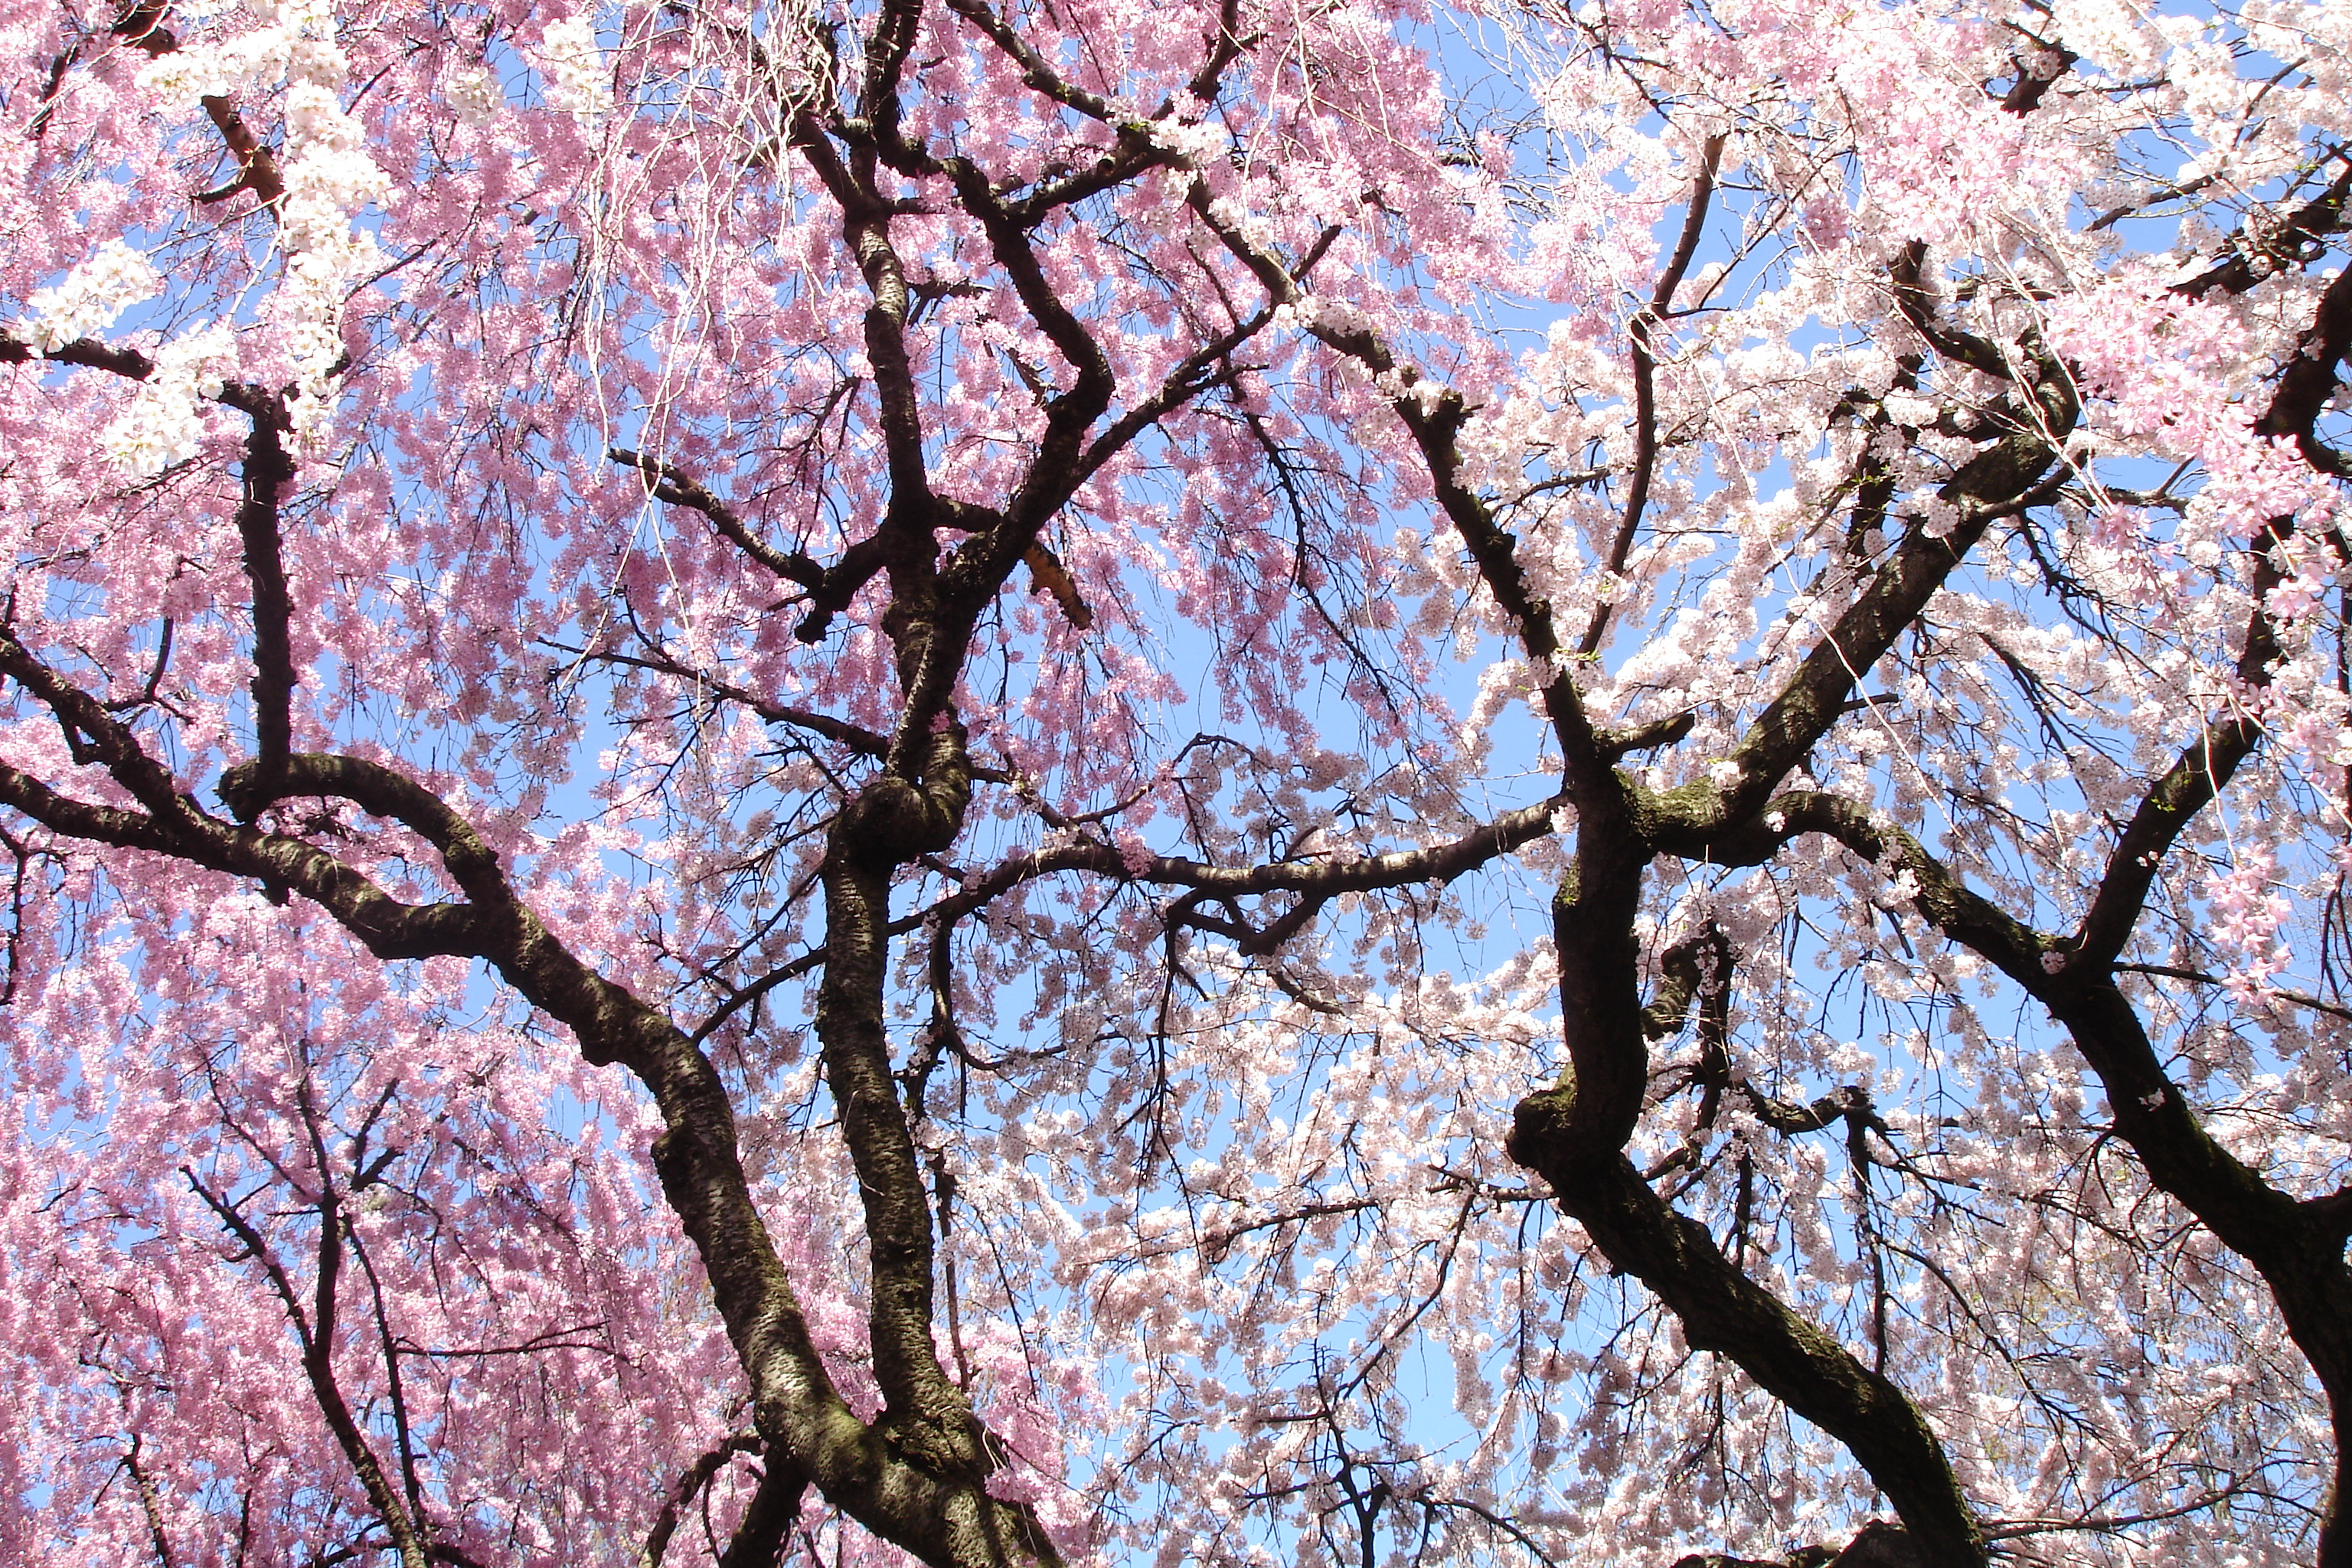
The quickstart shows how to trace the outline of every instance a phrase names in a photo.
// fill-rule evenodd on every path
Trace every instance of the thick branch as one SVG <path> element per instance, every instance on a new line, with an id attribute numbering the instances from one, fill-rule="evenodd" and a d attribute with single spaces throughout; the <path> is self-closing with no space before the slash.
<path id="1" fill-rule="evenodd" d="M 1755 720 L 1732 755 L 1741 774 L 1700 831 L 1747 818 L 1840 718 L 1861 679 L 1910 626 L 1993 521 L 2038 482 L 2058 458 L 2053 441 L 2072 427 L 2079 408 L 2061 376 L 2036 388 L 2046 424 L 2006 436 L 1966 464 L 1938 492 L 1942 500 L 1960 510 L 1947 530 L 1916 521 L 1869 584 L 1808 654 L 1783 689 Z"/>
<path id="2" fill-rule="evenodd" d="M 1999 105 L 2003 111 L 2021 116 L 2032 112 L 2063 76 L 2080 59 L 2074 51 L 2037 39 L 2028 39 L 2034 47 L 2030 56 L 2014 61 L 2016 75 Z"/>
<path id="3" fill-rule="evenodd" d="M 2232 240 L 2227 252 L 2206 270 L 2172 287 L 2170 292 L 2194 300 L 2210 292 L 2242 293 L 2280 270 L 2298 265 L 2322 249 L 2327 237 L 2345 229 L 2347 201 L 2352 198 L 2352 159 L 2346 159 L 2344 171 L 2315 199 L 2292 212 L 2275 226 L 2265 224 Z"/>
<path id="4" fill-rule="evenodd" d="M 2104 969 L 2116 961 L 2130 940 L 2164 856 L 2199 812 L 2213 800 L 2261 740 L 2261 727 L 2251 718 L 2238 717 L 2210 724 L 2145 795 L 2110 855 L 2108 866 L 2073 942 L 2071 961 Z"/>
<path id="5" fill-rule="evenodd" d="M 764 1458 L 761 1477 L 722 1555 L 718 1568 L 772 1568 L 781 1561 L 787 1536 L 798 1520 L 802 1500 L 807 1489 L 807 1480 L 779 1455 L 771 1453 Z"/>
<path id="6" fill-rule="evenodd" d="M 284 442 L 292 430 L 284 396 L 242 384 L 225 387 L 220 399 L 247 416 L 250 425 L 241 466 L 241 500 L 236 517 L 253 598 L 255 673 L 251 683 L 258 766 L 266 777 L 282 767 L 291 749 L 291 693 L 299 679 L 291 657 L 290 632 L 292 608 L 280 538 L 280 497 L 296 474 L 293 460 Z"/>
<path id="7" fill-rule="evenodd" d="M 1985 1540 L 1939 1444 L 1916 1407 L 1902 1391 L 1757 1284 L 1729 1260 L 1702 1226 L 1668 1207 L 1629 1162 L 1612 1150 L 1595 1161 L 1573 1131 L 1570 1105 L 1579 1091 L 1569 1086 L 1532 1096 L 1518 1106 L 1507 1149 L 1512 1158 L 1549 1181 L 1562 1207 L 1579 1221 L 1613 1264 L 1635 1275 L 1674 1311 L 1691 1347 L 1728 1356 L 1765 1390 L 1844 1444 L 1897 1510 L 1915 1539 L 1923 1568 L 1983 1568 Z"/>
<path id="8" fill-rule="evenodd" d="M 1823 832 L 1863 858 L 1910 873 L 1918 885 L 1915 906 L 1937 929 L 2001 968 L 2064 1026 L 2105 1089 L 2116 1131 L 2129 1143 L 2156 1184 L 2182 1202 L 2218 1238 L 2253 1265 L 2270 1285 L 2291 1332 L 2339 1410 L 2352 1407 L 2352 1279 L 2342 1264 L 2339 1205 L 2330 1196 L 2299 1204 L 2224 1148 L 2207 1130 L 2178 1087 L 2172 1084 L 2135 1010 L 2116 986 L 2109 960 L 2034 931 L 1971 891 L 1906 832 L 1854 804 L 1822 795 L 1794 794 L 1775 797 L 1766 816 L 1769 832 L 1723 846 L 1725 864 L 1754 863 L 1800 831 Z M 2201 763 L 2194 770 L 2175 766 L 2149 796 L 2205 794 L 2210 780 Z M 2328 1539 L 2346 1549 L 2332 1525 Z"/>
<path id="9" fill-rule="evenodd" d="M 919 1433 L 912 1441 L 889 1426 L 870 1429 L 847 1408 L 826 1374 L 771 1237 L 749 1192 L 730 1100 L 711 1063 L 665 1016 L 594 971 L 556 940 L 508 883 L 496 854 L 457 812 L 414 780 L 379 764 L 344 757 L 294 755 L 273 784 L 247 764 L 222 785 L 250 816 L 295 794 L 331 795 L 402 823 L 434 846 L 469 903 L 417 908 L 392 900 L 364 877 L 309 843 L 207 816 L 113 716 L 37 662 L 11 633 L 0 632 L 0 670 L 49 706 L 81 754 L 100 764 L 149 809 L 144 814 L 71 800 L 17 770 L 0 765 L 0 800 L 64 834 L 158 852 L 310 897 L 384 959 L 454 952 L 487 961 L 527 1002 L 572 1030 L 589 1061 L 625 1064 L 653 1092 L 666 1124 L 652 1151 L 665 1194 L 700 1253 L 716 1302 L 752 1387 L 756 1425 L 773 1454 L 874 1532 L 945 1568 L 1053 1560 L 1050 1547 L 1027 1509 L 989 1497 L 982 1468 L 953 1462 Z"/>
<path id="10" fill-rule="evenodd" d="M 2352 478 L 2352 462 L 2320 440 L 2315 432 L 2315 422 L 2337 390 L 2339 366 L 2352 348 L 2352 271 L 2340 273 L 2324 290 L 2311 328 L 2303 335 L 2274 391 L 2272 401 L 2253 427 L 2259 435 L 2290 437 L 2306 461 L 2316 470 L 2340 479 Z"/>
<path id="11" fill-rule="evenodd" d="M 865 346 L 880 403 L 879 428 L 883 437 L 894 516 L 915 515 L 927 528 L 932 509 L 923 447 L 919 402 L 905 337 L 910 297 L 903 263 L 889 237 L 890 205 L 873 188 L 874 159 L 860 153 L 856 167 L 844 162 L 814 118 L 803 113 L 795 122 L 793 138 L 841 211 L 844 238 L 866 281 L 871 300 L 864 320 Z M 886 43 L 885 31 L 899 22 L 910 30 L 919 4 L 889 4 L 869 46 L 869 86 L 886 77 L 893 81 L 906 45 Z"/>
<path id="12" fill-rule="evenodd" d="M 874 1372 L 886 1405 L 878 1428 L 891 1447 L 928 1473 L 962 1482 L 971 1501 L 988 1504 L 958 1526 L 973 1533 L 966 1550 L 985 1550 L 991 1561 L 1024 1557 L 1052 1563 L 1055 1552 L 1029 1510 L 989 1499 L 984 1479 L 999 1464 L 996 1449 L 962 1390 L 944 1371 L 932 1331 L 934 1254 L 930 1202 L 891 1064 L 883 1005 L 890 881 L 897 866 L 945 847 L 961 829 L 971 797 L 961 732 L 950 725 L 933 732 L 929 754 L 914 772 L 920 784 L 892 772 L 870 781 L 835 819 L 822 873 L 827 918 L 827 960 L 815 1017 L 826 1075 L 858 1180 L 870 1269 L 868 1320 Z"/>
<path id="13" fill-rule="evenodd" d="M 239 174 L 228 184 L 196 195 L 197 202 L 223 202 L 241 191 L 251 190 L 262 206 L 274 208 L 284 195 L 284 184 L 275 152 L 257 137 L 228 97 L 206 94 L 199 101 L 238 164 Z M 163 25 L 169 7 L 160 0 L 138 0 L 113 23 L 111 31 L 151 58 L 159 58 L 178 50 L 177 37 Z"/>
<path id="14" fill-rule="evenodd" d="M 1355 858 L 1266 862 L 1246 867 L 1223 867 L 1180 858 L 1154 856 L 1131 865 L 1114 846 L 1092 842 L 1067 843 L 1018 856 L 968 879 L 955 893 L 893 924 L 894 933 L 931 922 L 960 921 L 1024 882 L 1063 872 L 1086 871 L 1116 880 L 1181 888 L 1225 899 L 1289 892 L 1318 907 L 1340 894 L 1419 885 L 1440 886 L 1553 832 L 1566 803 L 1557 799 L 1514 809 L 1451 839 L 1417 848 Z"/>
<path id="15" fill-rule="evenodd" d="M 1865 805 L 1823 792 L 1796 791 L 1775 795 L 1742 828 L 1684 850 L 1728 868 L 1761 864 L 1795 837 L 1815 832 L 1837 840 L 1861 859 L 1910 875 L 1918 887 L 1913 902 L 1927 920 L 2021 981 L 2046 974 L 2042 959 L 2058 945 L 1973 891 L 1890 818 Z"/>
<path id="16" fill-rule="evenodd" d="M 44 352 L 20 341 L 0 335 L 0 364 L 50 363 L 102 369 L 130 380 L 144 381 L 152 375 L 155 364 L 150 357 L 135 350 L 112 346 L 95 339 L 80 338 Z"/>
<path id="17" fill-rule="evenodd" d="M 657 1511 L 637 1558 L 640 1568 L 658 1568 L 683 1514 L 720 1469 L 738 1454 L 757 1452 L 761 1445 L 757 1433 L 741 1433 L 700 1456 L 688 1467 Z"/>

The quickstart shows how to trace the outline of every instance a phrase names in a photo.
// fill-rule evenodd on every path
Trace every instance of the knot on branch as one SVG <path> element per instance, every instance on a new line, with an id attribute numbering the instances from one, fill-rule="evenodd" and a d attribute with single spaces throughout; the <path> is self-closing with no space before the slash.
<path id="1" fill-rule="evenodd" d="M 968 772 L 948 769 L 945 776 L 919 783 L 891 775 L 876 778 L 858 793 L 844 809 L 835 842 L 849 858 L 866 866 L 896 866 L 950 848 L 961 826 L 971 787 Z"/>
<path id="2" fill-rule="evenodd" d="M 256 758 L 225 770 L 217 787 L 218 796 L 238 822 L 250 825 L 262 812 L 286 796 L 286 768 L 283 758 L 270 761 Z"/>
<path id="3" fill-rule="evenodd" d="M 1520 1166 L 1541 1174 L 1557 1188 L 1580 1163 L 1603 1162 L 1616 1153 L 1616 1148 L 1590 1136 L 1578 1127 L 1578 1096 L 1574 1070 L 1570 1067 L 1554 1087 L 1523 1098 L 1515 1109 L 1512 1128 L 1504 1143 L 1507 1155 Z"/>
<path id="4" fill-rule="evenodd" d="M 988 1475 L 1002 1466 L 996 1445 L 970 1410 L 887 1411 L 876 1422 L 876 1432 L 893 1457 L 937 1478 L 982 1486 Z"/>

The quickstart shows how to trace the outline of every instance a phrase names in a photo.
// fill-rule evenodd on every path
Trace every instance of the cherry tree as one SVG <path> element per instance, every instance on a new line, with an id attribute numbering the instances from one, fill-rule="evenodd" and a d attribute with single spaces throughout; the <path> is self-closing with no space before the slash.
<path id="1" fill-rule="evenodd" d="M 12 881 L 0 979 L 3 1553 L 25 1563 L 2350 1563 L 2352 1130 L 2352 702 L 2338 376 L 2352 342 L 2352 17 L 2286 0 L 2171 16 L 2120 0 L 1907 5 L 1039 3 L 55 5 L 10 8 L 0 81 L 1 837 Z"/>

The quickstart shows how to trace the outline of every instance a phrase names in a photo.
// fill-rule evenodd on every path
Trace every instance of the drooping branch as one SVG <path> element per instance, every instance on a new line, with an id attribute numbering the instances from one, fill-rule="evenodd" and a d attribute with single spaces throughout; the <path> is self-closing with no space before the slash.
<path id="1" fill-rule="evenodd" d="M 1655 475 L 1660 448 L 1656 403 L 1655 331 L 1673 311 L 1675 294 L 1681 285 L 1705 231 L 1727 134 L 1717 133 L 1704 142 L 1677 242 L 1660 275 L 1647 307 L 1636 311 L 1629 326 L 1629 352 L 1633 373 L 1635 450 L 1620 522 L 1604 565 L 1612 575 L 1622 572 L 1636 540 Z M 1580 656 L 1592 656 L 1603 643 L 1613 606 L 1606 602 L 1598 606 L 1577 647 Z"/>
<path id="2" fill-rule="evenodd" d="M 756 1433 L 739 1433 L 697 1458 L 686 1469 L 663 1500 L 636 1558 L 641 1568 L 659 1568 L 682 1516 L 720 1470 L 738 1455 L 758 1452 L 761 1440 Z"/>
<path id="3" fill-rule="evenodd" d="M 741 706 L 766 722 L 797 728 L 833 742 L 856 753 L 877 759 L 887 753 L 887 738 L 835 716 L 773 700 L 702 669 L 686 664 L 656 647 L 644 656 L 583 648 L 551 642 L 545 645 L 559 652 L 617 667 L 642 669 L 668 676 L 708 696 Z"/>
<path id="4" fill-rule="evenodd" d="M 835 616 L 847 609 L 859 592 L 883 569 L 891 548 L 890 541 L 879 532 L 851 543 L 830 567 L 802 552 L 779 551 L 758 538 L 733 510 L 689 475 L 669 464 L 627 448 L 613 447 L 606 454 L 611 460 L 637 468 L 650 479 L 649 493 L 656 500 L 702 512 L 718 532 L 777 578 L 803 588 L 810 609 L 794 629 L 797 639 L 808 645 L 823 641 Z"/>
<path id="5" fill-rule="evenodd" d="M 1425 381 L 1418 367 L 1401 363 L 1390 347 L 1367 327 L 1318 323 L 1308 329 L 1316 339 L 1377 378 L 1391 378 L 1397 388 L 1391 405 L 1415 442 L 1441 509 L 1462 538 L 1489 593 L 1511 619 L 1518 640 L 1537 669 L 1546 710 L 1562 747 L 1565 774 L 1585 809 L 1606 808 L 1615 791 L 1568 665 L 1549 599 L 1536 593 L 1516 556 L 1517 539 L 1497 520 L 1485 495 L 1465 479 L 1457 438 L 1470 409 L 1457 392 Z M 1196 180 L 1187 198 L 1195 217 L 1255 277 L 1274 304 L 1296 306 L 1306 297 L 1298 271 L 1219 216 L 1205 183 Z"/>
<path id="6" fill-rule="evenodd" d="M 404 1568 L 425 1568 L 427 1540 L 419 1520 L 411 1517 L 341 1389 L 334 1365 L 342 1229 L 331 1180 L 322 1167 L 318 1199 L 319 1240 L 311 1310 L 305 1314 L 288 1271 L 260 1234 L 234 1204 L 184 1168 L 183 1176 L 268 1278 L 299 1343 L 303 1371 L 316 1405 L 363 1489 Z"/>
<path id="7" fill-rule="evenodd" d="M 2170 1078 L 2135 1009 L 2115 983 L 2113 956 L 2083 942 L 2037 933 L 1975 893 L 1906 833 L 1867 807 L 1814 793 L 1776 796 L 1767 816 L 1773 838 L 1810 831 L 1831 836 L 1859 858 L 1908 874 L 1918 888 L 1914 905 L 1935 927 L 2000 968 L 2063 1026 L 2106 1090 L 2112 1121 L 2158 1186 L 2177 1198 L 2225 1245 L 2252 1264 L 2269 1284 L 2288 1327 L 2339 1413 L 2352 1408 L 2352 1276 L 2341 1262 L 2341 1209 L 2333 1194 L 2299 1202 L 2221 1146 Z M 2192 745 L 2193 766 L 2174 765 L 2153 787 L 2134 824 L 2161 816 L 2178 832 L 2180 797 L 2210 790 L 2212 769 Z M 2332 1510 L 2323 1530 L 2319 1562 L 2333 1568 L 2352 1547 Z M 1747 863 L 1769 848 L 1763 839 L 1725 846 L 1728 864 Z M 2126 882 L 2138 886 L 2139 860 L 2126 861 Z"/>
<path id="8" fill-rule="evenodd" d="M 1561 1087 L 1521 1101 L 1507 1149 L 1514 1160 L 1541 1174 L 1612 1262 L 1635 1275 L 1674 1311 L 1691 1347 L 1730 1357 L 1762 1388 L 1845 1444 L 1895 1506 L 1916 1539 L 1924 1568 L 1980 1568 L 1986 1560 L 1984 1538 L 1940 1444 L 1910 1398 L 1822 1330 L 1801 1318 L 1734 1265 L 1702 1225 L 1671 1209 L 1623 1155 L 1611 1150 L 1596 1161 L 1578 1144 L 1565 1113 L 1577 1090 Z"/>
<path id="9" fill-rule="evenodd" d="M 886 934 L 896 938 L 935 924 L 953 923 L 984 909 L 1016 887 L 1051 876 L 1078 871 L 1123 883 L 1178 888 L 1223 900 L 1294 893 L 1303 906 L 1319 909 L 1342 894 L 1419 886 L 1441 886 L 1556 831 L 1565 803 L 1555 800 L 1505 812 L 1489 823 L 1435 845 L 1350 858 L 1276 861 L 1244 867 L 1218 866 L 1174 857 L 1151 856 L 1132 864 L 1114 845 L 1083 840 L 1025 852 L 964 878 L 956 891 L 888 924 Z M 813 972 L 828 960 L 829 949 L 820 948 L 800 955 L 738 993 L 698 1032 L 698 1038 L 757 995 Z"/>
<path id="10" fill-rule="evenodd" d="M 61 833 L 159 852 L 240 877 L 264 879 L 313 900 L 384 959 L 448 953 L 484 959 L 529 1003 L 572 1030 L 589 1061 L 625 1065 L 653 1093 L 666 1125 L 652 1152 L 665 1194 L 702 1258 L 719 1309 L 752 1387 L 757 1426 L 775 1455 L 854 1519 L 932 1563 L 968 1568 L 1053 1557 L 1029 1510 L 989 1497 L 983 1482 L 992 1457 L 945 1454 L 925 1434 L 867 1426 L 846 1407 L 824 1370 L 772 1241 L 749 1192 L 731 1104 L 712 1064 L 667 1017 L 592 968 L 556 939 L 510 886 L 498 857 L 462 816 L 404 773 L 357 758 L 294 754 L 272 782 L 249 764 L 222 781 L 246 823 L 226 823 L 201 811 L 112 714 L 37 662 L 12 634 L 0 630 L 0 672 L 48 706 L 73 743 L 148 808 L 144 814 L 73 801 L 13 768 L 0 767 L 0 800 Z M 467 902 L 419 907 L 402 904 L 320 848 L 248 825 L 271 805 L 298 795 L 332 795 L 405 826 L 434 847 Z"/>
<path id="11" fill-rule="evenodd" d="M 1053 212 L 1130 182 L 1152 169 L 1177 162 L 1162 142 L 1149 128 L 1171 121 L 1177 108 L 1174 100 L 1164 100 L 1139 122 L 1101 94 L 1071 80 L 1027 39 L 1020 29 L 981 0 L 948 0 L 950 8 L 979 30 L 1018 68 L 1023 85 L 1044 98 L 1116 131 L 1116 141 L 1091 165 L 1042 181 L 1025 195 L 1004 200 L 1003 212 L 1024 230 Z M 1187 84 L 1187 96 L 1203 105 L 1216 101 L 1226 68 L 1239 57 L 1243 41 L 1237 35 L 1239 0 L 1223 0 L 1216 29 L 1202 63 Z"/>
<path id="12" fill-rule="evenodd" d="M 629 448 L 613 447 L 606 453 L 611 461 L 640 470 L 649 481 L 648 493 L 656 500 L 688 508 L 704 515 L 715 531 L 776 578 L 814 592 L 826 587 L 826 570 L 812 558 L 798 551 L 780 551 L 756 536 L 735 510 L 690 475 L 666 461 Z"/>

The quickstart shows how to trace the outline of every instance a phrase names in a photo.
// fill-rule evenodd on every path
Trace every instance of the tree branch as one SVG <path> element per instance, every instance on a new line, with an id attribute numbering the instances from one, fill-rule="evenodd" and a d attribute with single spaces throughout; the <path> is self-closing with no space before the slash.
<path id="1" fill-rule="evenodd" d="M 756 1431 L 733 1435 L 719 1446 L 698 1457 L 685 1470 L 664 1500 L 636 1556 L 640 1568 L 658 1568 L 685 1511 L 720 1469 L 737 1455 L 760 1451 L 761 1440 Z"/>
<path id="2" fill-rule="evenodd" d="M 284 441 L 292 429 L 284 395 L 241 384 L 224 387 L 219 400 L 247 415 L 251 425 L 241 466 L 241 499 L 236 516 L 247 574 L 253 592 L 255 673 L 251 684 L 256 734 L 257 778 L 272 777 L 284 766 L 291 743 L 290 698 L 298 679 L 291 658 L 290 631 L 292 606 L 279 535 L 281 494 L 295 477 L 295 465 Z"/>
<path id="3" fill-rule="evenodd" d="M 1605 565 L 1612 575 L 1622 571 L 1634 542 L 1653 484 L 1659 450 L 1655 387 L 1654 330 L 1671 313 L 1674 295 L 1685 277 L 1704 231 L 1727 133 L 1717 133 L 1704 143 L 1677 243 L 1658 279 L 1648 305 L 1634 313 L 1629 330 L 1635 398 L 1635 452 L 1622 518 Z M 1605 602 L 1597 607 L 1578 646 L 1578 654 L 1589 657 L 1601 647 L 1613 606 Z"/>

